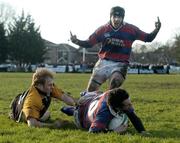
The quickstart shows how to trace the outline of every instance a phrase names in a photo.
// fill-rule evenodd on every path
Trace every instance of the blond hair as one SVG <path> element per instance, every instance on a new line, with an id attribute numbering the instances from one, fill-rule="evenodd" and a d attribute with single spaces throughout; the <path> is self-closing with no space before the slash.
<path id="1" fill-rule="evenodd" d="M 46 68 L 37 68 L 34 74 L 33 73 L 32 81 L 32 85 L 37 86 L 39 84 L 40 84 L 44 85 L 47 78 L 52 78 L 53 80 L 54 76 L 54 72 L 53 72 Z"/>

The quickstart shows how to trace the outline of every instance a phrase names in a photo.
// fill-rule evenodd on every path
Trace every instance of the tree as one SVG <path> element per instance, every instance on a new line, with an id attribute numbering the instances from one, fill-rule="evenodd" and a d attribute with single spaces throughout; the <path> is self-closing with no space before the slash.
<path id="1" fill-rule="evenodd" d="M 4 23 L 5 28 L 7 28 L 7 25 L 12 21 L 15 16 L 15 11 L 9 4 L 5 3 L 0 3 L 0 23 Z"/>
<path id="2" fill-rule="evenodd" d="M 175 40 L 173 45 L 172 48 L 173 55 L 177 62 L 180 63 L 180 53 L 179 55 L 180 51 L 180 34 L 178 34 L 175 36 Z"/>
<path id="3" fill-rule="evenodd" d="M 14 22 L 9 28 L 10 33 L 9 34 L 10 53 L 11 60 L 16 61 L 19 66 L 22 67 L 27 64 L 31 63 L 32 64 L 43 62 L 44 58 L 44 55 L 46 52 L 45 48 L 46 49 L 45 45 L 38 28 L 35 27 L 35 23 L 33 21 L 31 17 L 31 15 L 27 15 L 27 17 L 26 18 L 23 11 L 22 14 L 22 15 L 14 20 Z"/>
<path id="4" fill-rule="evenodd" d="M 2 63 L 6 61 L 7 60 L 8 52 L 8 43 L 6 35 L 5 37 L 5 32 L 4 23 L 0 23 L 0 63 Z"/>

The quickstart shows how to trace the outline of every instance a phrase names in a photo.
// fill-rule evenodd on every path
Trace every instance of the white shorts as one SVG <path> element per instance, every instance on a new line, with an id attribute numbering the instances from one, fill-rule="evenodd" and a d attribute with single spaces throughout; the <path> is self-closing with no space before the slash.
<path id="1" fill-rule="evenodd" d="M 125 78 L 127 73 L 128 64 L 126 63 L 111 61 L 112 60 L 99 59 L 95 65 L 91 78 L 91 80 L 93 80 L 99 83 L 100 84 L 104 83 L 107 79 L 109 79 L 114 72 L 118 72 L 122 74 L 121 75 Z"/>

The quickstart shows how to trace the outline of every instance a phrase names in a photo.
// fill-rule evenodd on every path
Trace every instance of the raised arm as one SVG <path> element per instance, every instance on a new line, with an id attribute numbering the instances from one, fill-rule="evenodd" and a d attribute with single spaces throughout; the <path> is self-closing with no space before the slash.
<path id="1" fill-rule="evenodd" d="M 71 42 L 85 48 L 89 48 L 93 46 L 88 42 L 90 41 L 85 41 L 87 40 L 83 41 L 78 39 L 76 35 L 73 35 L 71 31 L 70 32 L 70 38 Z"/>
<path id="2" fill-rule="evenodd" d="M 159 31 L 161 27 L 161 23 L 159 17 L 157 17 L 157 21 L 155 23 L 155 29 L 149 34 L 148 35 L 146 41 L 147 42 L 152 42 L 155 38 Z"/>

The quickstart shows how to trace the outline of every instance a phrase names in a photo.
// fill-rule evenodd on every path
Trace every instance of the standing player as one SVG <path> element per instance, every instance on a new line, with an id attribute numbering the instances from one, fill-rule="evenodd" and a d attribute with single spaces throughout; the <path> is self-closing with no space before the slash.
<path id="1" fill-rule="evenodd" d="M 158 21 L 155 24 L 155 29 L 150 33 L 146 33 L 142 31 L 137 27 L 131 24 L 127 23 L 124 22 L 125 11 L 123 7 L 115 6 L 117 7 L 112 7 L 110 13 L 110 21 L 106 24 L 98 28 L 88 39 L 84 41 L 77 39 L 76 35 L 72 35 L 72 32 L 70 37 L 72 42 L 78 45 L 86 48 L 90 48 L 99 43 L 101 44 L 101 48 L 98 54 L 99 58 L 99 59 L 95 66 L 93 70 L 93 72 L 88 84 L 87 91 L 97 91 L 101 85 L 102 84 L 108 79 L 109 79 L 109 88 L 112 89 L 121 86 L 125 79 L 126 78 L 127 68 L 129 64 L 129 60 L 132 48 L 131 46 L 135 40 L 140 40 L 146 42 L 150 42 L 154 40 L 161 27 L 161 23 L 158 17 Z"/>

